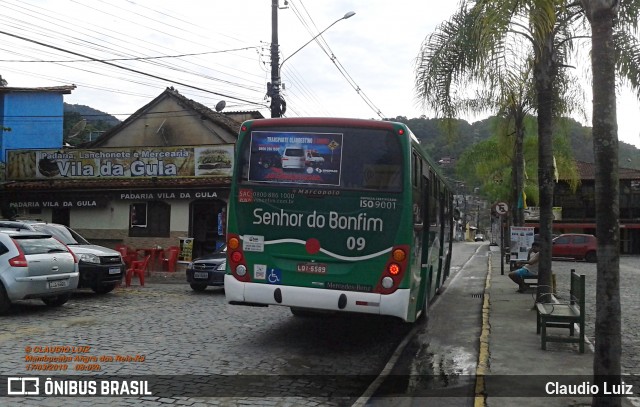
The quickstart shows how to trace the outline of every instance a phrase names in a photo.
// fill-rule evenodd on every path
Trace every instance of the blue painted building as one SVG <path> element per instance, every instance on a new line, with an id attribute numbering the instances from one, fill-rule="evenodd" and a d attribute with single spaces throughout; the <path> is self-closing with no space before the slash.
<path id="1" fill-rule="evenodd" d="M 0 161 L 4 162 L 7 149 L 38 149 L 61 148 L 63 144 L 63 95 L 71 93 L 76 88 L 75 84 L 67 86 L 30 88 L 12 87 L 0 87 L 0 144 L 1 150 Z"/>

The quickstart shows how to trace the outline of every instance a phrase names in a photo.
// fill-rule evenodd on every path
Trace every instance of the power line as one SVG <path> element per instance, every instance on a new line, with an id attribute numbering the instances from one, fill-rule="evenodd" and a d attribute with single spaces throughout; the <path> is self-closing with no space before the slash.
<path id="1" fill-rule="evenodd" d="M 137 73 L 146 76 L 176 84 L 220 96 L 256 105 L 260 105 L 262 104 L 253 102 L 233 96 L 212 91 L 177 81 L 169 79 L 156 75 L 151 74 L 134 69 L 115 64 L 111 62 L 100 60 L 87 55 L 68 50 L 55 46 L 47 44 L 21 36 L 4 31 L 0 31 L 0 34 L 2 34 L 47 47 L 71 54 L 77 56 L 85 58 L 121 69 Z"/>
<path id="2" fill-rule="evenodd" d="M 96 26 L 92 25 L 82 37 L 69 37 L 72 39 L 60 38 L 67 43 L 72 43 L 91 48 L 98 51 L 102 51 L 106 50 L 118 55 L 128 56 L 121 51 L 127 48 L 121 43 L 116 44 L 112 47 L 108 48 L 104 46 L 104 37 L 111 38 L 117 40 L 117 38 L 113 36 L 96 30 Z M 170 69 L 175 71 L 189 74 L 228 84 L 235 87 L 241 87 L 252 90 L 257 90 L 258 86 L 258 82 L 254 82 L 257 86 L 252 87 L 235 82 L 227 81 L 221 80 L 223 79 L 208 76 L 208 77 L 203 76 L 199 71 L 187 70 L 183 68 L 179 68 L 175 65 L 153 63 L 155 65 L 164 68 Z M 34 9 L 44 10 L 44 13 L 38 12 L 36 10 L 37 16 L 35 16 L 31 9 L 25 9 L 24 7 L 20 7 L 21 11 L 21 15 L 32 15 L 40 21 L 48 21 L 58 27 L 62 27 L 62 25 L 56 23 L 49 17 L 58 14 L 51 10 L 47 10 L 34 6 L 30 6 Z M 31 32 L 33 27 L 45 27 L 41 24 L 35 25 L 25 22 L 19 30 Z M 13 17 L 4 24 L 8 26 L 15 26 L 13 22 L 20 22 L 19 17 Z M 94 33 L 99 33 L 101 42 L 91 42 L 87 41 L 87 38 L 95 38 Z M 253 73 L 245 72 L 236 67 L 230 68 L 235 73 L 244 73 L 250 75 L 254 75 Z M 156 45 L 152 43 L 136 37 L 127 37 L 127 44 L 129 39 L 136 39 L 148 44 Z M 77 31 L 78 27 L 82 28 L 81 21 L 77 21 L 73 24 Z M 225 75 L 236 77 L 244 81 L 246 78 L 241 78 L 236 75 L 227 73 L 222 73 Z M 209 66 L 204 66 L 189 62 L 189 63 L 205 69 L 210 69 Z M 52 38 L 50 30 L 45 33 L 41 33 L 41 35 L 46 35 L 48 38 Z M 121 36 L 120 31 L 107 30 L 115 33 L 116 35 Z M 165 21 L 159 22 L 161 21 L 150 19 L 156 22 L 161 23 L 165 26 L 167 25 Z M 263 87 L 262 82 L 260 82 L 260 89 Z M 242 55 L 236 55 L 236 56 L 246 58 Z M 95 11 L 100 11 L 95 8 L 91 9 Z M 109 59 L 107 58 L 95 58 L 98 59 Z M 140 58 L 138 54 L 134 57 Z M 33 54 L 29 54 L 29 56 L 33 56 Z M 129 58 L 121 58 L 125 60 Z M 22 5 L 26 3 L 19 3 Z M 154 11 L 149 9 L 144 9 L 147 10 Z M 153 55 L 147 55 L 151 57 Z M 190 42 L 193 43 L 192 39 Z M 209 46 L 209 44 L 204 46 Z"/>
<path id="3" fill-rule="evenodd" d="M 193 53 L 173 55 L 168 55 L 145 57 L 118 58 L 106 59 L 98 59 L 99 62 L 112 61 L 134 61 L 147 60 L 171 58 L 179 58 L 189 56 L 196 56 L 229 52 L 252 49 L 258 49 L 258 46 L 253 46 L 249 47 L 237 48 L 227 50 L 203 52 L 199 53 Z M 0 60 L 0 62 L 13 62 L 36 63 L 40 63 L 44 62 L 49 63 L 59 63 L 82 62 L 96 62 L 92 60 L 82 59 L 75 60 L 6 60 Z"/>
<path id="4" fill-rule="evenodd" d="M 321 48 L 333 63 L 334 65 L 351 86 L 366 104 L 381 118 L 385 118 L 380 109 L 376 107 L 369 97 L 367 96 L 361 88 L 349 74 L 339 61 L 328 45 L 328 43 L 320 36 L 315 40 Z M 292 8 L 296 9 L 296 15 L 305 26 L 308 27 L 308 25 L 302 18 L 297 9 L 293 0 L 290 1 Z M 307 11 L 307 13 L 317 32 L 317 26 Z M 306 8 L 302 2 L 302 0 L 299 1 L 306 13 Z M 313 35 L 315 35 L 312 31 L 308 31 Z"/>

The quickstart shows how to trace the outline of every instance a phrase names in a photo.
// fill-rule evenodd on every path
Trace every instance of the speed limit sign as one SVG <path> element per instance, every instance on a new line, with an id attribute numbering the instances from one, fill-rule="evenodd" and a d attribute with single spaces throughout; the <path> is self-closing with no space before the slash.
<path id="1" fill-rule="evenodd" d="M 509 209 L 508 204 L 504 202 L 496 202 L 498 203 L 494 204 L 494 209 L 497 214 L 501 216 L 505 215 L 508 213 Z"/>

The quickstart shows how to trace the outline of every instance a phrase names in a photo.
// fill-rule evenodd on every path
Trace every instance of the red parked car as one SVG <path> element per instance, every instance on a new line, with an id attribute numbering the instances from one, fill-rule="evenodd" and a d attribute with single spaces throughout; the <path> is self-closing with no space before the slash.
<path id="1" fill-rule="evenodd" d="M 597 262 L 597 257 L 596 253 L 597 245 L 597 241 L 595 236 L 586 234 L 562 234 L 552 240 L 552 257 L 566 258 L 583 259 L 589 262 Z"/>

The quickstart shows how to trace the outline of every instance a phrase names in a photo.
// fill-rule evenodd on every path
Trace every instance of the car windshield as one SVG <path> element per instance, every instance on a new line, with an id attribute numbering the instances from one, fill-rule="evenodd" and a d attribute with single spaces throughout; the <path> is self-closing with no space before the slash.
<path id="1" fill-rule="evenodd" d="M 63 225 L 47 224 L 33 224 L 34 229 L 51 235 L 55 237 L 63 243 L 67 245 L 88 245 L 91 244 L 76 232 L 69 228 Z"/>

